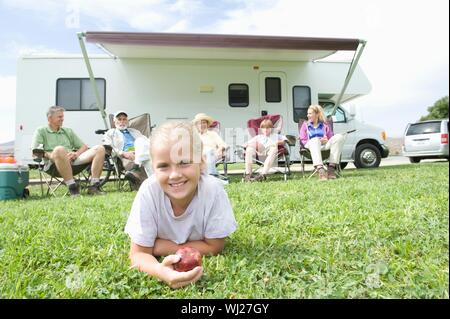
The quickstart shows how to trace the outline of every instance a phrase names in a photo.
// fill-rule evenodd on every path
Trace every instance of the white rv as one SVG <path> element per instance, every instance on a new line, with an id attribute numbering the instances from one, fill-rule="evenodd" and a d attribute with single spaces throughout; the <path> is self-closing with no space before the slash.
<path id="1" fill-rule="evenodd" d="M 348 135 L 342 158 L 343 162 L 355 161 L 358 167 L 378 166 L 381 158 L 387 156 L 387 150 L 382 139 L 381 129 L 364 127 L 354 119 L 354 114 L 334 105 L 343 103 L 369 93 L 372 87 L 357 62 L 366 42 L 355 39 L 308 38 L 288 37 L 187 34 L 100 32 L 88 32 L 78 34 L 83 55 L 47 56 L 24 56 L 19 59 L 17 77 L 16 132 L 15 155 L 24 163 L 32 163 L 30 146 L 33 133 L 37 127 L 46 124 L 46 111 L 50 105 L 60 105 L 66 109 L 64 125 L 75 129 L 82 140 L 89 145 L 101 143 L 101 136 L 95 134 L 95 130 L 107 127 L 106 115 L 121 109 L 127 110 L 131 117 L 146 113 L 150 114 L 153 126 L 171 119 L 182 119 L 191 120 L 196 113 L 205 112 L 220 121 L 221 133 L 231 148 L 231 156 L 235 145 L 242 143 L 247 120 L 265 114 L 280 114 L 283 118 L 283 133 L 298 136 L 298 119 L 305 118 L 308 105 L 316 103 L 324 104 L 328 112 L 335 115 L 335 132 L 357 128 L 356 132 Z M 341 50 L 355 51 L 355 59 L 351 62 L 323 62 L 319 60 Z M 105 50 L 105 55 L 87 56 L 85 42 L 95 43 Z M 299 160 L 298 150 L 293 150 L 292 160 Z"/>

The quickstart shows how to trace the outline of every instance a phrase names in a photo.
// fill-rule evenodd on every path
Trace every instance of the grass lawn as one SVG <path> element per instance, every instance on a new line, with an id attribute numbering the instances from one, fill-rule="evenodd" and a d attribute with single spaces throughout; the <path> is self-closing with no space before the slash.
<path id="1" fill-rule="evenodd" d="M 447 162 L 377 168 L 373 170 L 344 170 L 344 179 L 319 183 L 316 179 L 304 180 L 295 174 L 288 182 L 283 182 L 280 176 L 273 176 L 266 183 L 249 184 L 239 183 L 240 177 L 235 177 L 226 187 L 240 228 L 228 240 L 225 250 L 218 257 L 204 257 L 204 277 L 195 284 L 175 290 L 135 270 L 129 270 L 128 254 L 129 240 L 123 231 L 135 193 L 110 191 L 106 196 L 55 199 L 39 197 L 39 187 L 33 186 L 29 200 L 0 201 L 0 298 L 449 298 L 449 167 Z M 316 189 L 314 195 L 307 194 L 306 189 Z"/>

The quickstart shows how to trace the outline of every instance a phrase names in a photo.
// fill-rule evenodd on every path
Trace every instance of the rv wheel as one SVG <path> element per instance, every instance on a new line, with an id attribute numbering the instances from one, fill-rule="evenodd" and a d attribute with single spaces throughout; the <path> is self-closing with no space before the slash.
<path id="1" fill-rule="evenodd" d="M 360 145 L 356 148 L 354 165 L 358 168 L 375 168 L 379 166 L 381 161 L 381 154 L 377 147 L 372 144 L 367 143 Z"/>

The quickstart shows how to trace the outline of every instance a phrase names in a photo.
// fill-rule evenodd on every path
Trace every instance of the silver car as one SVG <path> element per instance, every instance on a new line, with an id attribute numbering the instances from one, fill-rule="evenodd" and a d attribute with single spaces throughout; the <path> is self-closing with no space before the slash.
<path id="1" fill-rule="evenodd" d="M 449 142 L 448 138 L 449 128 L 449 119 L 442 119 L 440 120 L 433 120 L 408 124 L 405 131 L 403 147 L 402 148 L 403 156 L 409 157 L 411 163 L 418 163 L 423 159 L 445 158 L 449 160 Z"/>

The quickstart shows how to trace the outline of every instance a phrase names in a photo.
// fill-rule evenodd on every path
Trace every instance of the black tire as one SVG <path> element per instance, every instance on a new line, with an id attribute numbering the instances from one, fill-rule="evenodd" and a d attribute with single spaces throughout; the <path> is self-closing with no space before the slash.
<path id="1" fill-rule="evenodd" d="M 421 158 L 417 157 L 409 157 L 410 164 L 411 163 L 419 163 L 421 160 Z"/>
<path id="2" fill-rule="evenodd" d="M 358 168 L 375 168 L 379 166 L 381 161 L 381 154 L 378 148 L 372 144 L 366 143 L 360 145 L 356 148 L 354 165 Z"/>
<path id="3" fill-rule="evenodd" d="M 342 170 L 346 168 L 348 164 L 348 162 L 341 162 L 340 165 L 340 169 Z"/>

